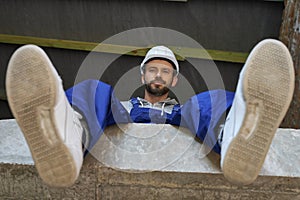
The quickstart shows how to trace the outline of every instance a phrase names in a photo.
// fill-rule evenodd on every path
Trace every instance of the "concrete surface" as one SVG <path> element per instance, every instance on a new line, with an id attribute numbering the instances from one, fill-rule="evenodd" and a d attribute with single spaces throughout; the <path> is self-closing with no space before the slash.
<path id="1" fill-rule="evenodd" d="M 260 175 L 254 183 L 248 186 L 238 186 L 232 185 L 225 180 L 219 167 L 219 156 L 211 151 L 206 157 L 207 151 L 202 144 L 194 139 L 186 129 L 181 129 L 168 125 L 157 125 L 139 124 L 131 124 L 108 127 L 91 154 L 86 159 L 79 178 L 74 186 L 66 189 L 56 188 L 50 188 L 41 181 L 33 165 L 30 153 L 20 130 L 14 120 L 0 120 L 0 199 L 114 199 L 290 199 L 300 199 L 300 171 L 299 166 L 300 144 L 300 131 L 291 129 L 278 129 Z"/>

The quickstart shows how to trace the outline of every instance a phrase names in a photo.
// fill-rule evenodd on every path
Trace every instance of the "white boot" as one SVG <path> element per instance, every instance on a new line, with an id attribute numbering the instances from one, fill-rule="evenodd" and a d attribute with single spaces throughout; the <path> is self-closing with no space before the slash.
<path id="1" fill-rule="evenodd" d="M 232 107 L 227 117 L 224 129 L 221 150 L 221 167 L 226 178 L 232 183 L 243 185 L 252 183 L 257 177 L 261 169 L 275 133 L 287 111 L 293 95 L 294 89 L 294 81 L 295 75 L 292 60 L 289 52 L 285 45 L 277 40 L 268 39 L 259 43 L 250 54 L 241 72 L 237 87 L 236 93 Z"/>
<path id="2" fill-rule="evenodd" d="M 38 47 L 33 45 L 25 45 L 17 50 L 10 59 L 8 66 L 6 78 L 6 86 L 9 104 L 13 114 L 17 121 L 24 135 L 29 147 L 37 169 L 40 176 L 44 182 L 51 186 L 62 187 L 66 187 L 72 185 L 76 180 L 82 165 L 83 159 L 82 145 L 81 141 L 82 135 L 82 128 L 79 120 L 80 115 L 73 110 L 67 100 L 62 86 L 62 82 L 60 78 L 48 57 L 44 51 Z"/>

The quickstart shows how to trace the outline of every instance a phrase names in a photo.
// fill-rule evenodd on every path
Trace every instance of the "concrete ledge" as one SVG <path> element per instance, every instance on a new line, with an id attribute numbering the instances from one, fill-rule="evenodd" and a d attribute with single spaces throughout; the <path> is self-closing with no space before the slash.
<path id="1" fill-rule="evenodd" d="M 242 187 L 233 185 L 225 180 L 219 168 L 219 156 L 213 153 L 201 158 L 205 149 L 199 150 L 203 146 L 192 137 L 187 130 L 165 125 L 154 125 L 151 129 L 144 124 L 132 124 L 109 127 L 97 145 L 92 154 L 86 158 L 80 176 L 75 185 L 67 189 L 51 188 L 44 184 L 39 177 L 35 169 L 27 146 L 23 137 L 14 120 L 1 120 L 0 125 L 0 133 L 1 137 L 0 146 L 0 192 L 0 199 L 126 199 L 281 199 L 300 199 L 300 171 L 299 166 L 300 144 L 300 131 L 290 129 L 278 129 L 260 176 L 252 185 Z M 154 162 L 155 156 L 169 152 L 169 162 Z M 148 158 L 148 164 L 140 164 Z M 149 147 L 150 142 L 156 144 Z M 156 154 L 154 149 L 160 149 Z M 137 157 L 140 153 L 143 157 Z M 183 151 L 180 146 L 184 146 Z M 126 164 L 125 159 L 129 159 Z M 157 148 L 162 146 L 166 148 Z"/>

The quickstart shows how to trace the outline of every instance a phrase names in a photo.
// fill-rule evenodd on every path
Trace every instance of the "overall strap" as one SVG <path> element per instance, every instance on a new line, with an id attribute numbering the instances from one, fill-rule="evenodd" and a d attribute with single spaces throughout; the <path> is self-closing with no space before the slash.
<path id="1" fill-rule="evenodd" d="M 132 103 L 133 107 L 138 107 L 140 104 L 139 100 L 136 98 L 131 98 L 130 101 Z"/>

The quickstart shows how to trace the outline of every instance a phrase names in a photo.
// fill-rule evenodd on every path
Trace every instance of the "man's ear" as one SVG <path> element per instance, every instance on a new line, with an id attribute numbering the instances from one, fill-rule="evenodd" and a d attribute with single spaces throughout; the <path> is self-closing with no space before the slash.
<path id="1" fill-rule="evenodd" d="M 175 87 L 178 81 L 178 76 L 177 75 L 173 77 L 173 80 L 171 86 L 174 87 Z"/>
<path id="2" fill-rule="evenodd" d="M 142 84 L 145 84 L 144 75 L 141 75 L 141 80 Z"/>

